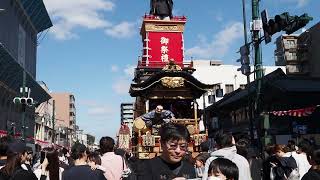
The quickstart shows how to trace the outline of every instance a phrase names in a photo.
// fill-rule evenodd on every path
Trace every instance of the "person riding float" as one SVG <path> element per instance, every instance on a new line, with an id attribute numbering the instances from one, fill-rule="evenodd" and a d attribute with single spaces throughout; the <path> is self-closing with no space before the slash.
<path id="1" fill-rule="evenodd" d="M 134 127 L 143 131 L 145 131 L 148 129 L 153 129 L 153 132 L 156 133 L 161 126 L 162 125 L 171 122 L 171 120 L 175 119 L 175 117 L 173 113 L 171 111 L 162 109 L 164 108 L 162 107 L 164 106 L 158 105 L 155 110 L 153 110 L 135 119 L 134 126 Z"/>

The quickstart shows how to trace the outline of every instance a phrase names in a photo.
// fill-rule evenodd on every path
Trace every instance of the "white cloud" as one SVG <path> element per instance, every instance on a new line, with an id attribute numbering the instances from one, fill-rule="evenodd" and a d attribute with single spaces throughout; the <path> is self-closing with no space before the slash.
<path id="1" fill-rule="evenodd" d="M 302 7 L 306 5 L 309 1 L 310 0 L 297 0 L 298 2 L 297 1 L 298 5 L 296 6 L 301 7 Z"/>
<path id="2" fill-rule="evenodd" d="M 310 2 L 308 1 L 310 0 L 281 0 L 281 2 L 286 3 L 297 4 L 295 5 L 299 8 L 303 7 Z"/>
<path id="3" fill-rule="evenodd" d="M 83 108 L 85 108 L 88 115 L 93 116 L 97 118 L 105 118 L 105 117 L 113 115 L 116 110 L 110 105 L 108 104 L 104 104 L 99 102 L 95 100 L 83 99 L 79 99 L 81 100 L 78 100 L 79 105 Z"/>
<path id="4" fill-rule="evenodd" d="M 89 114 L 87 115 L 98 117 L 105 117 L 109 116 L 114 113 L 114 109 L 113 109 L 109 106 L 93 106 L 95 107 L 90 107 L 87 112 Z"/>
<path id="5" fill-rule="evenodd" d="M 243 37 L 243 24 L 239 22 L 235 22 L 235 23 L 227 25 L 224 29 L 214 35 L 214 36 L 210 43 L 208 43 L 206 39 L 202 36 L 201 36 L 199 44 L 191 48 L 186 50 L 186 55 L 195 57 L 196 58 L 220 58 L 224 56 L 228 51 L 231 45 L 237 40 L 242 37 Z"/>
<path id="6" fill-rule="evenodd" d="M 124 68 L 124 72 L 129 78 L 133 78 L 134 77 L 134 73 L 136 66 L 132 65 L 127 65 L 125 69 Z"/>
<path id="7" fill-rule="evenodd" d="M 56 38 L 61 40 L 74 38 L 78 36 L 74 32 L 75 28 L 85 28 L 90 29 L 105 28 L 111 26 L 111 23 L 106 20 L 103 16 L 103 12 L 110 11 L 114 9 L 115 4 L 109 0 L 43 0 L 47 8 L 54 25 L 51 30 L 51 32 Z"/>
<path id="8" fill-rule="evenodd" d="M 125 21 L 118 24 L 113 26 L 114 27 L 107 28 L 105 31 L 106 34 L 112 37 L 119 38 L 125 38 L 132 37 L 135 33 L 136 32 L 135 27 L 135 23 L 127 22 Z"/>
<path id="9" fill-rule="evenodd" d="M 214 19 L 219 22 L 222 22 L 223 20 L 223 16 L 222 12 L 216 12 L 214 16 Z"/>
<path id="10" fill-rule="evenodd" d="M 80 100 L 82 99 L 78 100 L 78 103 L 82 106 L 86 106 L 91 107 L 98 106 L 99 103 L 97 101 L 93 100 Z"/>
<path id="11" fill-rule="evenodd" d="M 111 72 L 118 72 L 119 71 L 119 67 L 116 65 L 112 65 L 111 68 Z"/>
<path id="12" fill-rule="evenodd" d="M 116 94 L 123 95 L 128 95 L 130 84 L 130 80 L 124 79 L 118 79 L 112 86 L 112 88 Z"/>

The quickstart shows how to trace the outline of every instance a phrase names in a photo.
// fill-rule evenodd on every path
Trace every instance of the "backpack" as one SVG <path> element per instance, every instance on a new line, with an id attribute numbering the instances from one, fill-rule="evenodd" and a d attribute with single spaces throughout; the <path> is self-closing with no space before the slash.
<path id="1" fill-rule="evenodd" d="M 279 168 L 278 166 L 276 169 L 276 170 L 279 176 L 282 177 L 287 180 L 299 180 L 300 178 L 300 176 L 295 159 L 291 156 L 289 157 L 285 157 L 280 160 Z"/>

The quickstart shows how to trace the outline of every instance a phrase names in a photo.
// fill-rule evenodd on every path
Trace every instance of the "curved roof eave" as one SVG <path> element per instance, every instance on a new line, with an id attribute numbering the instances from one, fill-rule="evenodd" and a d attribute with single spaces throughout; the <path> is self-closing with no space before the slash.
<path id="1" fill-rule="evenodd" d="M 158 73 L 157 73 L 150 77 L 148 79 L 141 83 L 135 84 L 131 84 L 129 92 L 131 96 L 135 96 L 140 93 L 137 93 L 148 89 L 160 81 L 161 81 L 161 78 L 166 77 L 180 77 L 184 78 L 187 83 L 190 84 L 197 89 L 203 92 L 203 93 L 214 88 L 217 85 L 215 84 L 204 84 L 194 77 L 189 73 L 181 71 L 174 72 L 170 71 L 162 71 Z"/>
<path id="2" fill-rule="evenodd" d="M 150 77 L 148 79 L 141 83 L 135 84 L 131 84 L 132 89 L 133 88 L 146 87 L 159 80 L 164 77 L 182 77 L 188 82 L 194 84 L 194 86 L 197 86 L 202 89 L 211 89 L 217 84 L 204 84 L 194 77 L 189 73 L 181 71 L 174 72 L 166 71 L 162 71 L 158 73 L 157 73 Z"/>

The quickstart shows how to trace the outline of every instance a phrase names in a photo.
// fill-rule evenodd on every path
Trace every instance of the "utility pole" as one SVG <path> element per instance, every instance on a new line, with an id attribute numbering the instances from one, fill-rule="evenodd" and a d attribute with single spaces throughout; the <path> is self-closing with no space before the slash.
<path id="1" fill-rule="evenodd" d="M 55 129 L 55 100 L 53 100 L 53 104 L 51 105 L 53 105 L 53 109 L 52 114 L 53 112 L 52 117 L 52 128 L 53 130 L 52 143 L 55 143 L 56 132 Z"/>
<path id="2" fill-rule="evenodd" d="M 250 129 L 250 134 L 251 142 L 255 141 L 254 140 L 254 128 L 253 123 L 252 112 L 251 99 L 249 95 L 250 89 L 249 90 L 250 79 L 250 75 L 251 73 L 247 74 L 246 75 L 247 79 L 247 83 L 248 99 L 248 108 L 249 114 L 248 112 L 249 117 Z M 245 11 L 246 5 L 245 0 L 242 0 L 242 5 L 243 17 L 244 35 L 245 45 L 246 47 L 250 46 L 248 44 L 247 27 L 246 14 L 246 9 Z"/>
<path id="3" fill-rule="evenodd" d="M 254 51 L 254 56 L 255 74 L 255 79 L 256 79 L 258 83 L 257 88 L 257 103 L 256 101 L 257 110 L 260 110 L 259 104 L 260 104 L 261 85 L 261 81 L 263 76 L 263 70 L 261 54 L 260 41 L 260 30 L 253 30 L 252 41 L 253 39 Z M 260 0 L 252 0 L 252 16 L 253 24 L 257 24 L 260 20 L 259 3 Z"/>
<path id="4" fill-rule="evenodd" d="M 255 110 L 254 117 L 252 121 L 253 124 L 255 124 L 254 121 L 260 119 L 260 115 L 262 108 L 261 99 L 260 101 L 261 95 L 261 90 L 263 74 L 263 70 L 261 53 L 260 42 L 260 33 L 259 24 L 263 25 L 262 24 L 260 18 L 259 5 L 259 1 L 261 0 L 252 0 L 252 13 L 253 29 L 252 38 L 254 49 L 254 63 L 255 79 L 257 82 L 256 89 L 255 106 Z M 262 147 L 261 142 L 257 143 Z M 255 25 L 259 27 L 256 29 Z"/>

